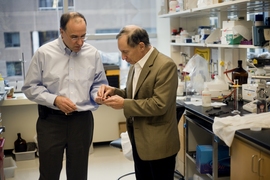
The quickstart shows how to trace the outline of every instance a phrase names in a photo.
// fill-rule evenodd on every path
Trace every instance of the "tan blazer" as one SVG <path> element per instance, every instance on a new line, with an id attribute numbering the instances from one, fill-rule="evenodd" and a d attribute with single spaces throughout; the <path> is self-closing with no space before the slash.
<path id="1" fill-rule="evenodd" d="M 176 115 L 176 94 L 178 83 L 177 68 L 173 60 L 159 52 L 158 50 L 154 49 L 149 58 L 146 62 L 141 72 L 136 88 L 134 99 L 132 99 L 132 84 L 134 69 L 133 64 L 130 68 L 125 90 L 116 89 L 115 93 L 125 98 L 124 103 L 124 114 L 127 119 L 127 128 L 130 136 L 133 136 L 130 132 L 130 128 L 134 128 L 134 136 L 138 153 L 142 160 L 153 160 L 165 158 L 176 154 L 180 148 L 180 143 Z M 131 119 L 134 119 L 132 127 L 129 123 Z"/>

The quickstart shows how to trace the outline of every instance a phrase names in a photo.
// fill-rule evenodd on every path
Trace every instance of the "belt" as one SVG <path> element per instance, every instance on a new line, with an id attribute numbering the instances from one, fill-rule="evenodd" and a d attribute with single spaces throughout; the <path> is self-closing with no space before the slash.
<path id="1" fill-rule="evenodd" d="M 128 123 L 133 124 L 134 120 L 134 117 L 130 117 L 129 119 L 128 117 Z"/>
<path id="2" fill-rule="evenodd" d="M 76 111 L 74 111 L 69 113 L 65 113 L 59 110 L 55 110 L 50 108 L 48 108 L 48 112 L 49 114 L 60 115 L 64 115 L 69 116 L 74 115 L 85 112 L 87 111 L 80 111 L 82 112 Z"/>

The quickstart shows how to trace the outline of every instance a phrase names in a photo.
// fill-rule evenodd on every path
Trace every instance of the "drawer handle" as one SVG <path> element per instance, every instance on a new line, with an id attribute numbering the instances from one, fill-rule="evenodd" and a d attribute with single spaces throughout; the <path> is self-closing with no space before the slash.
<path id="1" fill-rule="evenodd" d="M 252 155 L 252 160 L 251 167 L 251 171 L 254 173 L 259 173 L 255 171 L 254 170 L 254 158 L 258 156 L 256 155 Z"/>
<path id="2" fill-rule="evenodd" d="M 262 162 L 264 159 L 263 158 L 259 158 L 258 163 L 258 170 L 259 174 L 258 172 L 259 177 L 263 177 L 263 175 L 261 173 L 261 168 Z"/>

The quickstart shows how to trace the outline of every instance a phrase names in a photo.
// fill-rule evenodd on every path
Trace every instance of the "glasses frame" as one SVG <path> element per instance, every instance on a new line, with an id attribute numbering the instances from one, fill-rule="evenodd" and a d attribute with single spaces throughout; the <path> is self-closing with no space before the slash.
<path id="1" fill-rule="evenodd" d="M 68 35 L 68 33 L 64 30 L 63 30 L 66 34 L 72 41 L 77 42 L 79 39 L 85 42 L 86 41 L 88 37 L 87 36 L 86 37 L 87 33 L 85 35 L 81 36 L 72 37 Z"/>

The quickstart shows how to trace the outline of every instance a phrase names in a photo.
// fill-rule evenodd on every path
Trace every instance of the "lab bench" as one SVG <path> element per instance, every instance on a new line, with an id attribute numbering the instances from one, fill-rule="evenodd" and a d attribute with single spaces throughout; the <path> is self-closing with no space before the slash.
<path id="1" fill-rule="evenodd" d="M 234 180 L 241 179 L 249 179 L 253 174 L 254 179 L 269 179 L 270 175 L 268 171 L 270 167 L 270 129 L 263 129 L 260 131 L 252 131 L 248 129 L 239 130 L 235 132 L 235 136 L 232 144 L 229 149 L 230 161 L 230 172 L 226 174 L 221 171 L 219 171 L 220 167 L 218 160 L 219 146 L 226 146 L 225 143 L 214 134 L 212 128 L 215 116 L 211 116 L 211 114 L 219 114 L 218 112 L 222 112 L 218 117 L 235 116 L 231 113 L 233 109 L 233 105 L 222 106 L 220 109 L 215 109 L 208 107 L 197 106 L 190 104 L 186 104 L 182 101 L 177 101 L 178 104 L 185 106 L 184 125 L 184 143 L 185 147 L 180 146 L 185 150 L 185 169 L 184 173 L 185 179 L 192 179 L 194 174 L 199 174 L 204 179 L 211 179 L 215 180 L 228 179 Z M 212 173 L 204 174 L 199 173 L 196 167 L 196 149 L 197 145 L 207 145 L 212 145 L 213 149 L 212 154 Z M 240 104 L 239 109 L 242 115 L 250 113 L 242 109 Z M 249 159 L 244 164 L 238 160 Z M 245 149 L 253 149 L 249 151 Z M 251 152 L 248 154 L 245 152 Z"/>
<path id="2" fill-rule="evenodd" d="M 14 148 L 14 142 L 17 138 L 17 133 L 20 132 L 23 138 L 28 142 L 34 142 L 34 137 L 36 134 L 36 123 L 38 116 L 38 111 L 36 103 L 27 99 L 23 93 L 15 93 L 13 98 L 6 98 L 0 102 L 0 111 L 2 114 L 2 125 L 6 127 L 6 131 L 4 134 L 5 138 L 5 143 L 4 150 L 10 150 Z M 94 129 L 93 143 L 100 142 L 105 142 L 114 140 L 119 138 L 119 122 L 125 122 L 125 118 L 121 110 L 115 110 L 105 105 L 101 105 L 96 111 L 93 111 L 94 121 L 95 131 Z"/>

